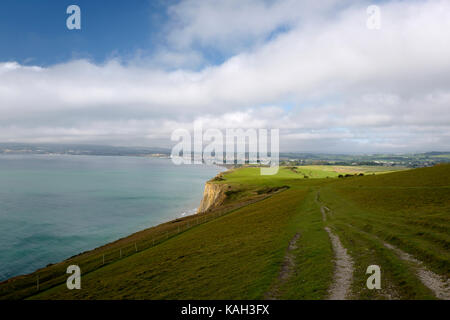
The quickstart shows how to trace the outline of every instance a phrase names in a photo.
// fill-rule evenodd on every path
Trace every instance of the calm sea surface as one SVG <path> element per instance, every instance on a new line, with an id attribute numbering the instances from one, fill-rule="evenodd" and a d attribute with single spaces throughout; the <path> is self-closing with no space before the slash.
<path id="1" fill-rule="evenodd" d="M 222 170 L 211 166 L 190 165 L 176 166 L 168 159 L 128 157 L 41 155 L 0 155 L 0 281 L 16 275 L 31 272 L 50 263 L 54 263 L 86 250 L 94 248 L 132 233 L 187 214 L 193 213 L 200 202 L 205 182 Z"/>

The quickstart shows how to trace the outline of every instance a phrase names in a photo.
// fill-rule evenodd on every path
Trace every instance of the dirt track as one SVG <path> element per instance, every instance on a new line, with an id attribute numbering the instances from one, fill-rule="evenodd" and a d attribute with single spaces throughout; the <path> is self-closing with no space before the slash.
<path id="1" fill-rule="evenodd" d="M 335 270 L 333 282 L 329 290 L 329 300 L 343 300 L 347 299 L 350 292 L 350 288 L 352 283 L 353 275 L 353 261 L 351 257 L 347 252 L 346 248 L 342 245 L 338 237 L 326 226 L 325 229 L 329 235 L 330 239 L 332 243 L 333 249 L 335 256 Z"/>

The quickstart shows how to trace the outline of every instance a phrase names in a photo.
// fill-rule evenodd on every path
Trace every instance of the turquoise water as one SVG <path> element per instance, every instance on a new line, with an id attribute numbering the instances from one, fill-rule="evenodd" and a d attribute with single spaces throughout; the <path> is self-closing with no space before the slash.
<path id="1" fill-rule="evenodd" d="M 40 155 L 0 155 L 0 281 L 16 275 L 31 272 L 50 263 L 54 263 L 86 250 L 94 248 L 132 233 L 193 212 L 200 202 L 205 182 L 217 174 L 221 169 L 210 166 L 190 165 L 176 166 L 168 159 L 132 157 Z"/>

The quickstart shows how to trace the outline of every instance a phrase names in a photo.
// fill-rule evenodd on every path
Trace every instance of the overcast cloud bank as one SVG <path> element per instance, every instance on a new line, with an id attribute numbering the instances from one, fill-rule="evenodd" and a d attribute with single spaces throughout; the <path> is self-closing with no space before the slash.
<path id="1" fill-rule="evenodd" d="M 192 128 L 193 120 L 203 120 L 204 128 L 280 128 L 281 150 L 328 152 L 388 152 L 450 150 L 450 3 L 446 1 L 401 1 L 381 4 L 382 26 L 381 30 L 369 30 L 366 26 L 368 1 L 320 1 L 298 1 L 286 0 L 270 3 L 252 0 L 211 3 L 197 0 L 188 0 L 168 9 L 170 19 L 164 29 L 166 37 L 160 51 L 147 63 L 114 59 L 98 65 L 85 60 L 77 60 L 44 68 L 37 66 L 25 66 L 15 62 L 0 62 L 0 142 L 54 142 L 101 143 L 117 145 L 171 146 L 170 134 L 176 128 Z M 214 64 L 203 53 L 213 49 L 226 57 L 224 63 Z"/>

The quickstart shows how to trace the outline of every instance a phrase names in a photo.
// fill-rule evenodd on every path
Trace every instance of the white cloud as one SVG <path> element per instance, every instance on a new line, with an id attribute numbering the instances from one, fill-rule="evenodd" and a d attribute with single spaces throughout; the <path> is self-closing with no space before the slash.
<path id="1" fill-rule="evenodd" d="M 336 1 L 329 1 L 321 7 L 315 1 L 289 1 L 269 2 L 248 0 L 213 3 L 188 0 L 171 9 L 171 16 L 179 20 L 179 25 L 170 22 L 169 41 L 177 50 L 163 49 L 145 66 L 112 60 L 100 66 L 81 59 L 45 68 L 22 66 L 14 62 L 0 63 L 0 141 L 88 141 L 121 144 L 169 144 L 171 130 L 192 125 L 193 119 L 202 119 L 212 127 L 263 127 L 281 128 L 282 147 L 303 151 L 389 151 L 449 149 L 450 113 L 450 43 L 447 39 L 450 28 L 450 3 L 443 1 L 392 2 L 381 5 L 382 27 L 379 31 L 367 30 L 365 6 L 354 4 L 338 10 Z M 233 56 L 220 65 L 203 67 L 199 70 L 157 68 L 159 64 L 176 66 L 189 64 L 189 56 L 195 66 L 202 65 L 201 53 L 194 51 L 197 44 L 219 48 L 236 45 Z M 281 26 L 289 26 L 288 30 L 266 41 L 268 35 Z"/>
<path id="2" fill-rule="evenodd" d="M 294 28 L 305 24 L 312 18 L 317 18 L 321 15 L 330 14 L 332 10 L 340 6 L 353 3 L 357 1 L 327 0 L 316 1 L 312 0 L 280 0 L 276 1 L 264 0 L 230 0 L 226 1 L 216 0 L 209 1 L 195 0 L 187 0 L 168 8 L 170 22 L 168 26 L 168 41 L 170 45 L 180 48 L 185 48 L 194 45 L 205 47 L 212 47 L 216 50 L 228 52 L 236 52 L 249 44 L 259 43 L 277 31 Z"/>

